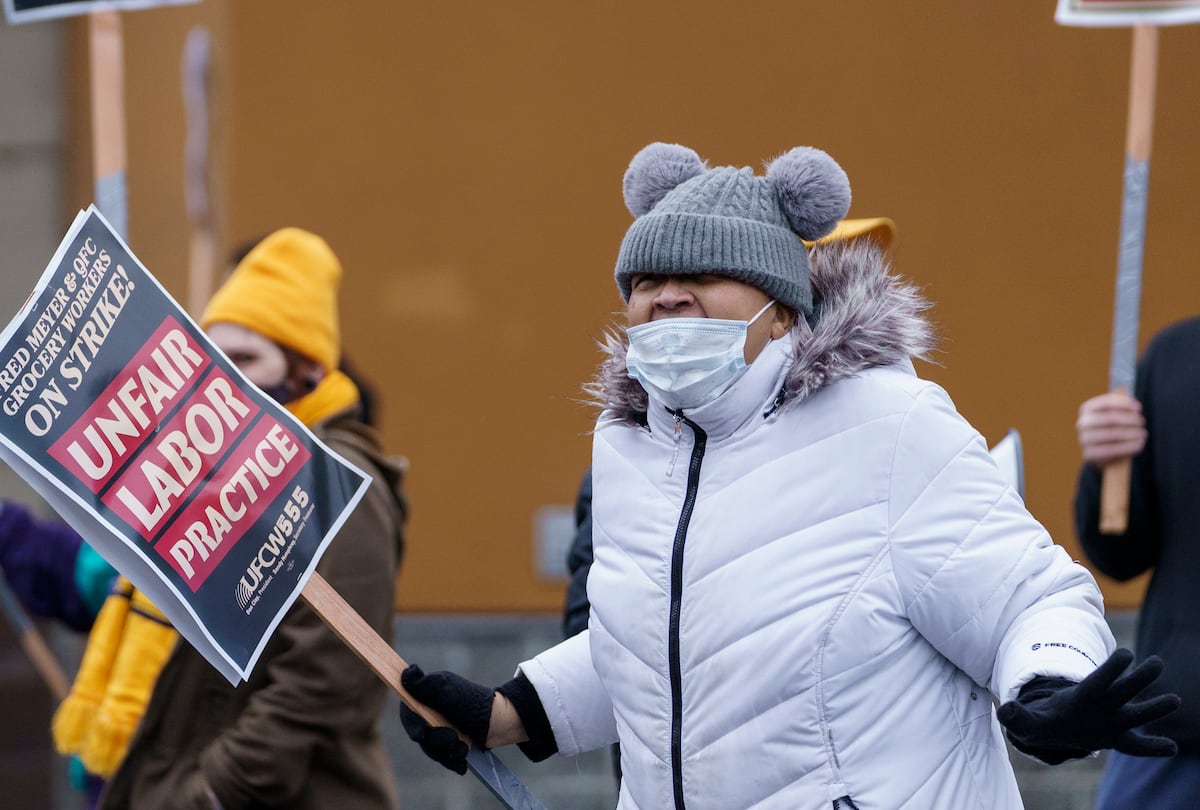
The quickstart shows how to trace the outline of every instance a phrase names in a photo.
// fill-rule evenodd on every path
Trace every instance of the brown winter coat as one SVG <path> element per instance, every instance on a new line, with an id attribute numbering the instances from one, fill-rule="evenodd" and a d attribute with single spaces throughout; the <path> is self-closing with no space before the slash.
<path id="1" fill-rule="evenodd" d="M 123 762 L 100 800 L 100 808 L 211 810 L 204 788 L 207 782 L 227 810 L 268 807 L 302 810 L 395 808 L 398 804 L 391 767 L 379 730 L 388 689 L 302 601 L 297 601 L 276 629 L 248 681 L 234 688 L 186 642 L 180 642 L 161 672 L 145 714 Z M 402 551 L 406 503 L 400 489 L 402 467 L 382 457 L 375 437 L 350 414 L 339 414 L 311 429 L 335 452 L 375 479 L 322 558 L 316 569 L 383 638 L 391 639 L 395 578 Z"/>

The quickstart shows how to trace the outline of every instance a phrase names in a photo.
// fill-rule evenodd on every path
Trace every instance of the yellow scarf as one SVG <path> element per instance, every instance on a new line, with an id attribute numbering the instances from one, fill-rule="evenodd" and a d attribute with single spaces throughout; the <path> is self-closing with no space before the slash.
<path id="1" fill-rule="evenodd" d="M 335 369 L 327 373 L 315 389 L 308 394 L 287 404 L 286 408 L 299 420 L 307 426 L 315 425 L 330 415 L 346 409 L 359 401 L 360 396 L 357 387 L 344 373 Z"/>
<path id="2" fill-rule="evenodd" d="M 176 642 L 178 635 L 160 611 L 125 578 L 120 577 L 99 613 L 91 631 L 81 664 L 70 693 L 57 710 L 52 721 L 52 733 L 59 753 L 77 755 L 89 771 L 106 778 L 111 776 L 124 756 L 134 730 L 143 713 L 155 680 Z"/>
<path id="3" fill-rule="evenodd" d="M 162 668 L 179 637 L 164 615 L 124 577 L 120 577 L 101 609 L 89 635 L 83 658 L 69 695 L 58 708 L 52 721 L 52 734 L 59 753 L 78 756 L 88 771 L 105 778 L 111 777 L 123 759 Z M 310 426 L 358 402 L 360 394 L 351 379 L 336 370 L 327 374 L 313 391 L 285 406 L 303 423 Z"/>

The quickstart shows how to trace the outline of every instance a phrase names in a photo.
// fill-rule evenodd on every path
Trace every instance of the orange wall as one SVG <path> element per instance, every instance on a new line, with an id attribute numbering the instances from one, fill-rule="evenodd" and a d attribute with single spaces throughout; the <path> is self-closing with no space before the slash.
<path id="1" fill-rule="evenodd" d="M 217 35 L 217 189 L 224 246 L 289 223 L 326 235 L 348 269 L 343 298 L 346 351 L 376 380 L 384 399 L 383 426 L 390 449 L 409 456 L 414 510 L 399 604 L 409 610 L 559 610 L 563 586 L 532 573 L 532 517 L 542 504 L 569 504 L 589 457 L 590 412 L 575 400 L 599 356 L 593 343 L 621 306 L 610 276 L 616 249 L 630 218 L 620 199 L 620 177 L 634 152 L 652 139 L 685 142 L 716 164 L 754 165 L 794 145 L 819 145 L 843 164 L 854 186 L 853 216 L 891 215 L 900 225 L 896 270 L 919 281 L 933 300 L 944 349 L 922 372 L 946 386 L 963 413 L 994 443 L 1012 426 L 1024 436 L 1029 507 L 1076 556 L 1069 507 L 1077 461 L 1072 425 L 1079 401 L 1106 386 L 1128 85 L 1129 31 L 1063 28 L 1053 24 L 1053 3 L 782 2 L 413 4 L 377 0 L 337 6 L 303 0 L 208 1 L 198 6 L 125 14 L 132 244 L 143 260 L 181 299 L 186 289 L 187 227 L 182 198 L 179 57 L 187 27 L 204 20 Z M 1143 336 L 1199 308 L 1200 282 L 1189 247 L 1200 158 L 1200 115 L 1190 83 L 1200 72 L 1200 29 L 1163 29 L 1145 269 Z M 85 123 L 80 123 L 72 207 L 90 202 Z M 1111 605 L 1135 604 L 1140 590 L 1104 583 Z M 71 87 L 78 94 L 85 61 L 81 56 Z"/>

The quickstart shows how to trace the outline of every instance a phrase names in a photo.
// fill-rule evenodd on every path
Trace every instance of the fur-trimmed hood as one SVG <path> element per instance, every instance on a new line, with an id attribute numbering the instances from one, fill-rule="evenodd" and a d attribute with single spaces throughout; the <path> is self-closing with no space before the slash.
<path id="1" fill-rule="evenodd" d="M 801 317 L 792 331 L 795 360 L 786 374 L 780 407 L 799 404 L 822 388 L 872 367 L 888 365 L 912 358 L 925 358 L 936 346 L 932 326 L 923 314 L 930 306 L 914 285 L 891 274 L 882 249 L 866 240 L 813 246 L 809 251 L 810 273 L 816 311 L 816 325 L 812 327 Z M 626 368 L 627 342 L 622 329 L 608 332 L 601 347 L 606 354 L 593 379 L 584 388 L 592 400 L 611 420 L 636 424 L 644 423 L 648 402 L 646 392 L 637 381 L 629 377 Z"/>

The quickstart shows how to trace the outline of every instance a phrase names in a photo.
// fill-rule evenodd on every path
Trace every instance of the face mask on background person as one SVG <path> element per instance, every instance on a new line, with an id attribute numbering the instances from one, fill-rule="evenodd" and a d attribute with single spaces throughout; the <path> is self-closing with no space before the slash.
<path id="1" fill-rule="evenodd" d="M 772 299 L 748 321 L 686 317 L 665 318 L 627 328 L 629 344 L 626 360 L 628 374 L 639 381 L 647 391 L 672 410 L 697 408 L 714 400 L 736 382 L 748 367 L 745 358 L 745 345 L 748 328 L 774 304 Z"/>
<path id="2" fill-rule="evenodd" d="M 264 336 L 237 323 L 216 322 L 205 329 L 209 337 L 230 359 L 253 384 L 278 403 L 285 405 L 296 397 L 296 388 L 290 378 L 290 372 L 287 356 L 281 347 Z"/>

